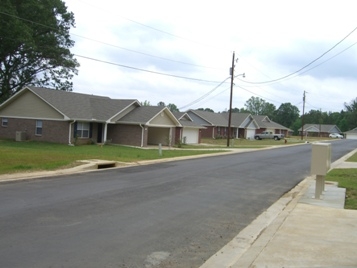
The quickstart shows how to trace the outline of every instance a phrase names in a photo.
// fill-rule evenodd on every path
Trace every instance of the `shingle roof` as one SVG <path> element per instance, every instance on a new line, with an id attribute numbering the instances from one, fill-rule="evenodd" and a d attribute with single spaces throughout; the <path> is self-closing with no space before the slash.
<path id="1" fill-rule="evenodd" d="M 345 132 L 346 133 L 350 133 L 351 134 L 356 133 L 357 135 L 357 127 L 353 129 Z"/>
<path id="2" fill-rule="evenodd" d="M 140 124 L 146 124 L 161 112 L 166 112 L 169 117 L 171 117 L 172 121 L 177 123 L 174 124 L 180 125 L 179 124 L 179 122 L 167 107 L 159 106 L 142 106 L 136 108 L 132 111 L 117 121 L 119 123 Z"/>
<path id="3" fill-rule="evenodd" d="M 271 128 L 285 130 L 290 130 L 290 129 L 269 119 L 267 116 L 261 115 L 253 115 L 253 117 L 261 129 L 262 128 Z"/>
<path id="4" fill-rule="evenodd" d="M 190 110 L 190 112 L 194 113 L 209 123 L 214 126 L 228 126 L 228 120 L 222 116 L 222 114 L 206 111 L 196 110 Z"/>
<path id="5" fill-rule="evenodd" d="M 26 87 L 29 89 L 45 101 L 63 114 L 72 119 L 92 120 L 95 119 L 101 121 L 106 121 L 138 100 L 128 99 L 124 100 L 120 99 L 112 99 L 107 97 L 71 92 L 35 87 Z"/>
<path id="6" fill-rule="evenodd" d="M 240 127 L 243 123 L 250 115 L 249 113 L 231 113 L 231 125 L 236 127 Z M 229 113 L 223 113 L 221 114 L 228 122 L 229 118 Z M 241 126 L 244 127 L 246 126 Z"/>
<path id="7" fill-rule="evenodd" d="M 163 110 L 166 108 L 162 106 L 141 106 L 132 111 L 117 121 L 120 122 L 129 122 L 137 124 L 144 124 L 146 123 Z"/>
<path id="8" fill-rule="evenodd" d="M 195 128 L 204 129 L 206 128 L 197 123 L 192 121 L 192 120 L 186 112 L 172 112 L 173 114 L 183 127 Z"/>
<path id="9" fill-rule="evenodd" d="M 329 133 L 336 132 L 333 130 L 338 130 L 340 132 L 339 128 L 335 125 L 323 124 L 305 124 L 303 128 L 304 128 L 304 131 L 308 131 L 309 129 L 313 130 L 314 128 L 316 131 L 320 131 L 325 133 Z M 303 129 L 301 128 L 297 131 L 301 131 Z"/>

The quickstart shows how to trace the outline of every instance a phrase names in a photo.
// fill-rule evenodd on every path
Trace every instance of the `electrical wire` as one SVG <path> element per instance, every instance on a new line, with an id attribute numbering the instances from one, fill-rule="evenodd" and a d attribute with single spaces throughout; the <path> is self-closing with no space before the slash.
<path id="1" fill-rule="evenodd" d="M 126 65 L 120 64 L 102 60 L 97 59 L 81 55 L 76 54 L 72 54 L 78 57 L 84 58 L 90 60 L 107 64 L 114 65 L 120 67 L 136 70 L 146 72 L 155 74 L 160 75 L 168 76 L 177 78 L 190 80 L 203 82 L 214 83 L 221 83 L 218 81 L 214 81 L 201 79 L 189 77 L 175 75 L 171 74 L 167 74 L 159 72 L 143 69 Z"/>
<path id="2" fill-rule="evenodd" d="M 215 87 L 211 90 L 203 95 L 197 99 L 191 102 L 190 103 L 179 108 L 179 110 L 181 110 L 185 108 L 193 105 L 199 102 L 208 96 L 213 92 L 219 88 L 217 87 L 220 87 L 226 80 L 230 78 L 231 77 L 228 77 L 221 82 Z"/>
<path id="3" fill-rule="evenodd" d="M 294 75 L 305 69 L 311 65 L 315 62 L 320 59 L 336 47 L 346 39 L 354 32 L 357 30 L 357 27 L 355 27 L 352 31 L 343 38 L 333 46 L 321 55 L 306 65 L 294 72 L 279 78 L 267 81 L 258 82 L 254 82 L 242 80 L 240 80 L 246 83 L 253 84 L 266 84 L 279 81 Z"/>
<path id="4" fill-rule="evenodd" d="M 134 53 L 154 58 L 158 58 L 158 59 L 177 63 L 187 65 L 203 68 L 222 70 L 225 68 L 220 68 L 216 67 L 199 65 L 191 63 L 184 62 L 176 60 L 166 58 L 134 50 L 122 47 L 112 44 L 101 41 L 91 38 L 79 35 L 71 32 L 70 34 L 77 37 L 94 42 L 95 42 L 108 46 L 120 49 Z M 0 14 L 6 15 L 15 18 L 28 22 L 44 27 L 46 27 L 50 29 L 57 30 L 56 28 L 40 23 L 17 16 L 1 11 L 0 10 Z"/>

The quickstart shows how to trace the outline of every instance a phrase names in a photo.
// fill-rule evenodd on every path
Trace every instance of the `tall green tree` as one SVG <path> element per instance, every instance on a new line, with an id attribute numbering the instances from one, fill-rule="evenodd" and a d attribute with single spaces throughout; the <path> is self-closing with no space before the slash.
<path id="1" fill-rule="evenodd" d="M 179 111 L 178 107 L 174 104 L 169 103 L 167 106 L 168 109 L 172 112 L 179 112 Z"/>
<path id="2" fill-rule="evenodd" d="M 276 109 L 275 105 L 272 104 L 265 101 L 265 100 L 258 97 L 255 97 L 253 96 L 249 99 L 248 99 L 244 105 L 245 106 L 247 111 L 253 115 L 266 115 L 270 118 L 272 118 L 274 117 L 274 113 Z"/>
<path id="3" fill-rule="evenodd" d="M 290 103 L 282 103 L 279 108 L 275 111 L 274 121 L 286 127 L 291 128 L 295 122 L 299 117 L 299 109 L 295 106 Z"/>
<path id="4" fill-rule="evenodd" d="M 357 127 L 357 97 L 348 103 L 344 103 L 345 108 L 346 112 L 345 119 L 346 117 L 347 125 L 348 129 L 352 129 L 356 127 Z"/>
<path id="5" fill-rule="evenodd" d="M 43 86 L 52 87 L 61 90 L 71 91 L 73 84 L 71 80 L 77 72 L 78 63 L 69 49 L 75 44 L 70 38 L 69 29 L 75 25 L 74 13 L 68 12 L 65 3 L 61 0 L 0 0 L 0 104 L 26 85 Z"/>

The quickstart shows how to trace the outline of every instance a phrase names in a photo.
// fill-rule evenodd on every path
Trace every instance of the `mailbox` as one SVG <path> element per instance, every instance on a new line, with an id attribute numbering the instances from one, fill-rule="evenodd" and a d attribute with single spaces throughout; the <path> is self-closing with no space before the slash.
<path id="1" fill-rule="evenodd" d="M 331 166 L 331 144 L 327 143 L 316 143 L 312 144 L 312 148 L 311 169 L 311 174 L 314 175 L 318 175 L 325 176 L 330 168 Z"/>

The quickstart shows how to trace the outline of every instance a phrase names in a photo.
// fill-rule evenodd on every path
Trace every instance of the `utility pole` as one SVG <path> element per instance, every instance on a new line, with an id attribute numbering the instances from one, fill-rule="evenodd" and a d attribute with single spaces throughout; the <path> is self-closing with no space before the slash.
<path id="1" fill-rule="evenodd" d="M 228 148 L 230 144 L 231 128 L 231 122 L 232 104 L 233 86 L 234 74 L 234 70 L 235 56 L 235 52 L 233 51 L 232 63 L 231 72 L 230 71 L 231 76 L 231 80 L 230 97 L 229 115 L 228 124 L 228 129 L 227 142 L 227 146 Z"/>
<path id="2" fill-rule="evenodd" d="M 302 122 L 302 127 L 301 136 L 301 140 L 303 140 L 304 130 L 304 117 L 305 103 L 305 92 L 304 90 L 303 99 L 303 107 Z"/>

